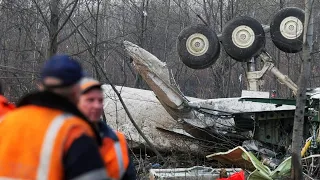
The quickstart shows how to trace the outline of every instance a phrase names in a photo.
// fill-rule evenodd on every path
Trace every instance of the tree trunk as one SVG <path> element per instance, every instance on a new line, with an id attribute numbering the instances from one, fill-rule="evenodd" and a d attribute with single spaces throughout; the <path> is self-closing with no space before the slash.
<path id="1" fill-rule="evenodd" d="M 222 32 L 223 26 L 223 0 L 220 0 L 219 4 L 220 2 L 220 32 Z"/>
<path id="2" fill-rule="evenodd" d="M 169 27 L 170 14 L 171 0 L 166 0 L 167 3 L 166 4 L 167 11 L 166 9 L 167 16 L 166 19 L 165 31 L 165 35 L 164 50 L 165 51 L 164 54 L 164 62 L 167 62 L 167 57 L 168 51 L 167 49 L 168 45 L 169 29 L 168 31 Z"/>
<path id="3" fill-rule="evenodd" d="M 313 0 L 305 0 L 305 18 L 303 38 L 303 61 L 302 63 L 301 72 L 298 83 L 298 89 L 296 101 L 296 108 L 295 112 L 292 142 L 292 160 L 291 179 L 295 180 L 299 180 L 303 179 L 300 153 L 302 148 L 303 138 L 304 117 L 306 99 L 306 88 L 309 84 L 308 82 L 310 78 L 310 65 L 311 57 L 312 39 L 313 21 L 312 12 L 312 8 Z"/>
<path id="4" fill-rule="evenodd" d="M 56 36 L 59 26 L 59 0 L 51 0 L 50 3 L 50 10 L 51 16 L 50 20 L 49 37 L 49 44 L 48 57 L 50 57 L 56 54 L 58 46 L 57 35 Z"/>
<path id="5" fill-rule="evenodd" d="M 141 8 L 141 24 L 140 41 L 140 47 L 145 48 L 146 43 L 145 42 L 145 32 L 147 28 L 147 11 L 149 0 L 143 0 L 143 2 Z M 142 78 L 140 74 L 136 74 L 136 77 L 134 87 L 137 88 L 143 88 L 143 82 Z"/>
<path id="6" fill-rule="evenodd" d="M 279 70 L 280 69 L 280 65 L 281 53 L 280 49 L 277 49 L 277 59 L 276 66 Z M 280 95 L 279 90 L 278 82 L 277 81 L 277 77 L 274 76 L 274 80 L 273 81 L 275 84 L 276 96 L 278 97 Z M 279 6 L 280 10 L 282 10 L 284 6 L 284 0 L 280 0 Z"/>

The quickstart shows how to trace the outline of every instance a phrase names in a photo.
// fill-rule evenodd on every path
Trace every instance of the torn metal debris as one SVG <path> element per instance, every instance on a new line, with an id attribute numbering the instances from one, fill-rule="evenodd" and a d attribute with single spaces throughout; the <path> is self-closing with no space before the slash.
<path id="1" fill-rule="evenodd" d="M 271 179 L 288 175 L 291 167 L 291 158 L 277 157 L 275 151 L 265 148 L 264 143 L 269 144 L 273 149 L 277 149 L 285 155 L 291 144 L 291 138 L 295 105 L 295 100 L 268 98 L 267 93 L 243 91 L 242 97 L 210 99 L 202 99 L 185 96 L 176 84 L 165 63 L 144 49 L 126 40 L 124 44 L 126 50 L 133 60 L 134 67 L 148 85 L 152 91 L 119 86 L 116 86 L 129 110 L 133 118 L 150 141 L 161 151 L 181 151 L 206 155 L 210 152 L 235 148 L 227 152 L 217 153 L 206 157 L 230 164 L 234 164 L 251 172 L 248 176 L 252 179 Z M 105 97 L 104 110 L 109 125 L 125 134 L 131 147 L 139 147 L 147 145 L 131 124 L 116 95 L 109 84 L 103 86 Z M 307 91 L 308 96 L 306 117 L 310 117 L 304 128 L 312 130 L 312 136 L 306 147 L 313 153 L 317 152 L 316 144 L 318 124 L 318 112 L 320 88 Z M 260 57 L 270 65 L 272 59 L 265 53 Z M 305 139 L 311 135 L 306 130 L 304 135 Z M 289 84 L 295 87 L 293 82 L 286 77 L 290 83 Z M 260 153 L 259 158 L 253 153 Z M 282 77 L 281 73 L 277 71 L 278 75 Z"/>
<path id="2" fill-rule="evenodd" d="M 151 169 L 149 173 L 150 180 L 154 180 L 161 179 L 161 180 L 172 179 L 178 180 L 181 179 L 181 180 L 185 179 L 194 180 L 192 179 L 197 180 L 201 179 L 202 180 L 208 180 L 217 179 L 221 177 L 221 175 L 222 171 L 225 175 L 229 176 L 237 172 L 241 171 L 241 169 L 239 168 L 228 168 L 224 169 L 220 168 L 214 168 L 199 166 L 194 166 L 196 167 L 187 168 L 183 168 L 163 169 Z"/>
<path id="3" fill-rule="evenodd" d="M 290 174 L 291 166 L 291 157 L 289 157 L 285 159 L 273 170 L 272 170 L 266 165 L 265 165 L 260 161 L 258 159 L 252 152 L 249 152 L 240 146 L 237 147 L 226 152 L 222 152 L 213 154 L 207 156 L 208 159 L 215 160 L 225 164 L 231 164 L 251 172 L 247 178 L 249 180 L 272 180 L 275 178 L 282 178 L 286 177 Z"/>

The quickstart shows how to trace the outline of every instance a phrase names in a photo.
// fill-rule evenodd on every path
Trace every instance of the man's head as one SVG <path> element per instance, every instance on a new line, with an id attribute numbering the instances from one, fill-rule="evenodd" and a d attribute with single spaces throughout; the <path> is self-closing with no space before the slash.
<path id="1" fill-rule="evenodd" d="M 47 90 L 68 98 L 70 101 L 76 104 L 78 102 L 80 94 L 80 89 L 79 82 L 83 76 L 83 71 L 81 66 L 76 60 L 71 57 L 67 55 L 55 55 L 50 58 L 44 65 L 41 71 L 41 79 L 40 90 Z"/>
<path id="2" fill-rule="evenodd" d="M 91 78 L 83 78 L 80 83 L 81 92 L 80 99 L 78 103 L 78 107 L 81 112 L 91 121 L 94 122 L 98 122 L 103 112 L 103 93 L 101 87 L 101 83 Z"/>

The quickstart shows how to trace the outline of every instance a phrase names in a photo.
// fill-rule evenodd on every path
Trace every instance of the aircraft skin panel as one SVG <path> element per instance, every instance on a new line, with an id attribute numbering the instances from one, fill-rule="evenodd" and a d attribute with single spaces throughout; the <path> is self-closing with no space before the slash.
<path id="1" fill-rule="evenodd" d="M 192 104 L 197 104 L 203 106 L 209 107 L 216 110 L 232 113 L 253 112 L 275 111 L 290 110 L 295 110 L 296 107 L 293 105 L 286 105 L 276 106 L 276 104 L 271 104 L 257 102 L 245 101 L 238 101 L 242 98 L 235 97 L 237 98 L 221 98 L 215 99 L 201 100 L 189 102 Z"/>
<path id="2" fill-rule="evenodd" d="M 162 106 L 152 91 L 138 89 L 118 86 L 116 86 L 117 90 L 120 92 L 122 97 L 134 120 L 138 125 L 142 131 L 157 149 L 165 151 L 172 150 L 180 151 L 188 149 L 191 152 L 199 152 L 199 141 L 191 138 L 182 128 L 181 124 L 179 123 L 170 116 Z M 110 85 L 103 85 L 104 95 L 105 95 L 104 102 L 104 111 L 106 116 L 107 124 L 111 126 L 114 129 L 123 132 L 129 142 L 129 146 L 136 147 L 143 145 L 145 142 L 130 121 L 116 95 Z"/>
<path id="3" fill-rule="evenodd" d="M 165 62 L 160 61 L 158 58 L 144 49 L 130 42 L 126 41 L 125 40 L 124 45 L 126 50 L 132 58 L 134 67 L 148 85 L 164 104 L 174 109 L 183 109 L 186 101 L 181 94 L 177 91 L 177 87 L 173 86 L 170 81 L 170 76 L 168 68 Z"/>
<path id="4" fill-rule="evenodd" d="M 173 149 L 184 151 L 187 149 L 191 152 L 199 152 L 199 145 L 197 138 L 206 139 L 200 131 L 209 130 L 208 134 L 226 132 L 234 133 L 234 125 L 239 123 L 237 119 L 233 119 L 240 114 L 245 115 L 239 119 L 247 123 L 246 116 L 252 115 L 247 113 L 256 113 L 289 110 L 294 110 L 296 106 L 290 105 L 283 105 L 279 106 L 275 104 L 246 101 L 239 101 L 244 97 L 211 99 L 199 99 L 190 97 L 186 97 L 181 93 L 170 74 L 166 63 L 161 61 L 155 56 L 144 49 L 128 41 L 124 41 L 124 45 L 126 50 L 132 59 L 134 67 L 148 85 L 152 91 L 118 86 L 116 87 L 120 93 L 131 115 L 142 131 L 155 146 L 160 150 L 169 151 Z M 104 109 L 108 123 L 111 127 L 124 133 L 129 141 L 133 142 L 137 145 L 145 144 L 144 141 L 130 121 L 119 100 L 110 85 L 104 85 L 105 96 Z"/>

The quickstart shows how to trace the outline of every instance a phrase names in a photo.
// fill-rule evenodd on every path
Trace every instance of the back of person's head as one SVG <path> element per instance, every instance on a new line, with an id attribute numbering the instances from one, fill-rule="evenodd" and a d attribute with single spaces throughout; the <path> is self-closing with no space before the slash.
<path id="1" fill-rule="evenodd" d="M 41 81 L 40 90 L 46 90 L 58 94 L 67 98 L 74 103 L 77 103 L 80 94 L 80 90 L 79 83 L 81 79 L 84 75 L 83 70 L 80 64 L 74 59 L 70 56 L 66 55 L 54 55 L 45 63 L 41 71 L 40 77 Z"/>

